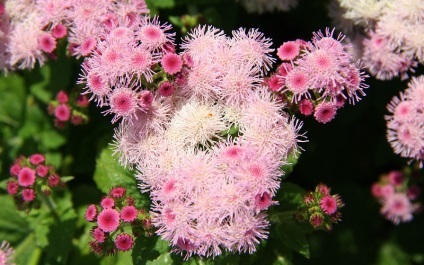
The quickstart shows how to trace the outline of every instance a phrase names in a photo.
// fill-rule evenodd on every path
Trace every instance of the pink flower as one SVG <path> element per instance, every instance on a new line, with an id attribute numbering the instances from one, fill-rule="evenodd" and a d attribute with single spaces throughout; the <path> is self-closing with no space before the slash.
<path id="1" fill-rule="evenodd" d="M 285 84 L 288 90 L 292 92 L 294 94 L 293 97 L 295 101 L 300 100 L 300 98 L 304 95 L 309 95 L 308 90 L 310 87 L 310 83 L 308 75 L 302 70 L 298 68 L 295 68 L 289 72 L 286 76 L 284 80 L 285 80 Z"/>
<path id="2" fill-rule="evenodd" d="M 61 24 L 57 24 L 57 25 L 53 27 L 52 32 L 53 37 L 59 39 L 66 36 L 67 34 L 67 30 L 66 26 L 65 26 Z"/>
<path id="3" fill-rule="evenodd" d="M 149 90 L 144 90 L 140 92 L 139 101 L 140 99 L 140 104 L 143 109 L 149 109 L 152 104 L 152 103 L 154 99 L 152 92 L 148 91 Z"/>
<path id="4" fill-rule="evenodd" d="M 414 210 L 409 200 L 405 194 L 399 193 L 395 193 L 387 199 L 384 204 L 380 211 L 384 215 L 395 224 L 399 224 L 401 222 L 407 222 L 413 219 L 412 211 Z"/>
<path id="5" fill-rule="evenodd" d="M 299 44 L 294 41 L 290 41 L 283 43 L 277 50 L 277 56 L 282 60 L 293 60 L 298 56 L 300 51 L 300 47 Z"/>
<path id="6" fill-rule="evenodd" d="M 101 206 L 105 209 L 109 208 L 113 208 L 115 205 L 115 203 L 113 199 L 109 197 L 106 197 L 101 200 Z"/>
<path id="7" fill-rule="evenodd" d="M 88 99 L 86 95 L 78 95 L 77 99 L 76 100 L 76 104 L 80 107 L 84 108 L 88 106 L 89 104 L 89 103 Z"/>
<path id="8" fill-rule="evenodd" d="M 310 224 L 315 228 L 319 228 L 324 222 L 324 219 L 322 215 L 318 213 L 315 213 L 311 215 L 309 219 Z"/>
<path id="9" fill-rule="evenodd" d="M 94 37 L 89 37 L 81 44 L 80 51 L 82 56 L 88 56 L 94 49 L 97 43 Z"/>
<path id="10" fill-rule="evenodd" d="M 35 172 L 35 171 L 27 167 L 25 167 L 19 172 L 18 177 L 18 182 L 20 186 L 26 187 L 30 186 L 34 184 L 36 179 Z"/>
<path id="11" fill-rule="evenodd" d="M 326 185 L 322 183 L 320 183 L 316 188 L 316 192 L 320 193 L 322 195 L 330 195 L 330 188 Z"/>
<path id="12" fill-rule="evenodd" d="M 275 92 L 279 90 L 280 90 L 284 83 L 285 82 L 276 75 L 272 75 L 267 81 L 267 84 L 270 89 Z"/>
<path id="13" fill-rule="evenodd" d="M 43 178 L 44 177 L 48 174 L 49 170 L 49 167 L 48 167 L 44 165 L 39 165 L 38 167 L 37 165 L 36 171 L 37 175 Z"/>
<path id="14" fill-rule="evenodd" d="M 109 99 L 110 109 L 108 112 L 116 114 L 112 121 L 112 122 L 116 122 L 120 117 L 128 118 L 135 114 L 137 107 L 137 96 L 135 92 L 130 88 L 123 87 L 119 87 L 112 92 Z"/>
<path id="15" fill-rule="evenodd" d="M 314 116 L 317 121 L 324 124 L 329 122 L 335 117 L 337 109 L 334 103 L 330 102 L 322 102 L 316 106 Z"/>
<path id="16" fill-rule="evenodd" d="M 119 227 L 120 221 L 119 223 L 120 217 L 118 211 L 108 208 L 110 209 L 105 209 L 99 214 L 97 219 L 98 227 L 104 231 L 107 232 L 113 232 Z"/>
<path id="17" fill-rule="evenodd" d="M 130 250 L 133 246 L 134 242 L 132 237 L 128 234 L 124 233 L 122 233 L 118 235 L 115 240 L 115 245 L 118 249 L 122 251 L 126 251 Z"/>
<path id="18" fill-rule="evenodd" d="M 31 163 L 33 165 L 37 165 L 43 163 L 45 161 L 45 157 L 43 155 L 39 154 L 34 154 L 29 157 L 30 164 Z"/>
<path id="19" fill-rule="evenodd" d="M 105 233 L 105 232 L 98 227 L 91 231 L 92 238 L 93 237 L 98 243 L 102 243 L 104 242 L 106 238 Z"/>
<path id="20" fill-rule="evenodd" d="M 122 187 L 114 187 L 116 188 L 112 188 L 109 192 L 109 195 L 113 198 L 121 198 L 125 195 L 126 191 L 126 189 Z"/>
<path id="21" fill-rule="evenodd" d="M 392 196 L 395 192 L 395 191 L 394 187 L 390 184 L 387 184 L 381 187 L 381 195 L 383 199 L 387 199 Z"/>
<path id="22" fill-rule="evenodd" d="M 7 190 L 10 195 L 14 195 L 17 194 L 19 186 L 17 182 L 15 181 L 8 181 L 7 186 Z"/>
<path id="23" fill-rule="evenodd" d="M 68 95 L 65 91 L 61 90 L 61 92 L 60 90 L 56 96 L 56 100 L 60 103 L 63 104 L 67 103 L 69 98 L 68 99 Z"/>
<path id="24" fill-rule="evenodd" d="M 389 174 L 389 179 L 391 184 L 395 186 L 403 185 L 402 184 L 404 180 L 404 177 L 402 172 L 400 171 L 391 171 Z"/>
<path id="25" fill-rule="evenodd" d="M 121 219 L 125 222 L 130 222 L 134 221 L 137 217 L 138 212 L 136 208 L 133 206 L 126 206 L 122 208 L 121 213 Z"/>
<path id="26" fill-rule="evenodd" d="M 64 104 L 59 104 L 55 109 L 54 114 L 57 119 L 62 122 L 65 122 L 69 120 L 71 116 L 71 111 L 68 105 Z"/>
<path id="27" fill-rule="evenodd" d="M 407 196 L 410 200 L 414 200 L 418 198 L 421 193 L 421 189 L 417 186 L 415 185 L 413 185 L 409 187 L 407 191 Z"/>
<path id="28" fill-rule="evenodd" d="M 13 176 L 18 176 L 19 172 L 21 171 L 21 167 L 18 163 L 14 163 L 10 168 L 10 174 Z"/>
<path id="29" fill-rule="evenodd" d="M 92 204 L 88 206 L 86 211 L 85 216 L 86 220 L 90 222 L 94 221 L 97 216 L 97 209 L 96 205 Z"/>
<path id="30" fill-rule="evenodd" d="M 55 187 L 59 185 L 60 181 L 60 178 L 56 175 L 50 175 L 47 180 L 47 184 L 51 187 Z"/>
<path id="31" fill-rule="evenodd" d="M 35 196 L 35 191 L 32 189 L 27 188 L 22 191 L 22 197 L 24 201 L 29 202 L 30 202 L 34 200 L 36 195 Z"/>
<path id="32" fill-rule="evenodd" d="M 378 183 L 374 183 L 371 188 L 371 192 L 374 197 L 378 198 L 382 196 L 382 186 Z"/>
<path id="33" fill-rule="evenodd" d="M 47 53 L 49 53 L 53 52 L 56 47 L 56 39 L 50 34 L 45 32 L 40 36 L 38 41 L 39 45 L 39 48 L 43 51 Z"/>
<path id="34" fill-rule="evenodd" d="M 306 116 L 313 114 L 314 110 L 314 106 L 311 100 L 307 99 L 304 99 L 300 101 L 299 105 L 299 109 L 300 113 Z"/>
<path id="35" fill-rule="evenodd" d="M 180 57 L 176 54 L 172 53 L 166 53 L 162 58 L 161 64 L 164 69 L 165 72 L 169 74 L 175 74 L 181 70 L 183 63 L 183 62 Z"/>
<path id="36" fill-rule="evenodd" d="M 255 197 L 255 205 L 258 211 L 265 210 L 270 206 L 274 203 L 273 202 L 269 193 L 268 192 L 264 192 L 261 196 L 261 194 L 257 194 Z"/>
<path id="37" fill-rule="evenodd" d="M 160 83 L 158 90 L 159 95 L 164 96 L 162 97 L 167 97 L 171 96 L 174 92 L 175 88 L 173 84 L 173 83 L 167 81 Z"/>
<path id="38" fill-rule="evenodd" d="M 329 215 L 330 215 L 334 214 L 337 210 L 337 203 L 335 199 L 331 196 L 329 195 L 327 195 L 323 197 L 320 202 L 320 206 L 323 211 L 324 212 Z"/>

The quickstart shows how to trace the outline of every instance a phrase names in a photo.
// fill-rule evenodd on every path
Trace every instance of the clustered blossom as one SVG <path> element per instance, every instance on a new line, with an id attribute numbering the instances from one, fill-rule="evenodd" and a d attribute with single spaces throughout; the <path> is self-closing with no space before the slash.
<path id="1" fill-rule="evenodd" d="M 314 192 L 309 192 L 305 195 L 303 200 L 304 206 L 301 207 L 295 217 L 300 221 L 309 221 L 310 225 L 315 229 L 320 230 L 330 231 L 333 225 L 341 220 L 341 214 L 338 210 L 344 206 L 343 202 L 338 194 L 330 195 L 331 188 L 324 184 L 318 184 Z"/>
<path id="2" fill-rule="evenodd" d="M 390 114 L 385 116 L 387 123 L 387 139 L 395 153 L 399 154 L 403 157 L 408 158 L 412 161 L 417 161 L 421 168 L 424 157 L 424 75 L 413 77 L 408 84 L 407 89 L 403 92 L 401 92 L 399 97 L 395 96 L 388 105 L 387 108 Z"/>
<path id="3" fill-rule="evenodd" d="M 291 9 L 296 7 L 298 3 L 298 0 L 235 0 L 235 1 L 240 3 L 246 10 L 247 12 L 252 13 L 256 13 L 260 14 L 273 12 L 278 11 L 288 11 Z"/>
<path id="4" fill-rule="evenodd" d="M 108 195 L 103 198 L 99 206 L 92 204 L 88 206 L 85 215 L 86 220 L 96 224 L 92 229 L 90 234 L 93 239 L 89 244 L 92 251 L 97 255 L 108 255 L 115 254 L 119 251 L 127 251 L 133 248 L 134 242 L 133 234 L 136 238 L 142 231 L 147 231 L 151 230 L 150 218 L 144 210 L 137 209 L 134 205 L 134 199 L 130 196 L 126 194 L 126 189 L 122 187 L 115 187 L 110 190 Z M 125 226 L 130 226 L 132 230 L 133 236 L 123 230 Z"/>
<path id="5" fill-rule="evenodd" d="M 339 14 L 333 13 L 335 16 L 339 15 L 343 16 L 344 21 L 350 21 L 365 29 L 366 35 L 362 40 L 364 65 L 375 78 L 383 80 L 389 80 L 395 77 L 399 77 L 402 79 L 408 79 L 408 72 L 414 72 L 414 68 L 419 64 L 423 64 L 424 60 L 424 6 L 421 1 L 413 0 L 403 0 L 399 1 L 383 0 L 362 1 L 342 0 L 338 0 L 342 10 Z"/>
<path id="6" fill-rule="evenodd" d="M 10 245 L 8 242 L 3 240 L 0 246 L 0 264 L 3 265 L 15 265 L 14 261 L 13 263 L 13 258 L 14 250 Z"/>
<path id="7" fill-rule="evenodd" d="M 148 10 L 144 0 L 122 0 L 118 1 L 110 0 L 5 0 L 0 3 L 1 8 L 5 11 L 0 14 L 0 68 L 4 71 L 19 69 L 32 69 L 37 61 L 41 65 L 49 58 L 55 58 L 54 53 L 59 44 L 60 40 L 67 36 L 69 53 L 75 57 L 87 56 L 93 52 L 101 32 L 106 28 L 112 28 L 119 24 L 125 24 L 130 25 L 139 23 L 140 14 L 148 14 Z"/>
<path id="8" fill-rule="evenodd" d="M 410 178 L 400 171 L 392 171 L 387 174 L 381 176 L 378 182 L 373 184 L 371 190 L 372 194 L 379 202 L 382 206 L 380 210 L 380 213 L 396 225 L 403 222 L 410 222 L 413 218 L 413 214 L 421 210 L 421 203 L 416 202 L 420 194 L 420 188 L 417 186 L 410 183 Z"/>
<path id="9" fill-rule="evenodd" d="M 36 200 L 38 195 L 43 196 L 49 196 L 53 190 L 60 189 L 65 185 L 58 174 L 55 171 L 54 167 L 45 163 L 45 157 L 41 154 L 33 154 L 27 158 L 23 156 L 18 157 L 10 168 L 11 179 L 7 183 L 7 192 L 14 197 L 19 209 L 24 209 L 28 210 L 31 209 L 32 205 Z"/>
<path id="10" fill-rule="evenodd" d="M 48 106 L 48 113 L 55 117 L 54 124 L 59 128 L 64 128 L 69 121 L 73 125 L 79 125 L 84 124 L 88 122 L 87 109 L 89 103 L 88 99 L 86 95 L 79 95 L 75 98 L 73 94 L 70 95 L 65 91 L 62 90 L 57 93 L 55 100 L 51 101 Z"/>
<path id="11" fill-rule="evenodd" d="M 323 123 L 329 122 L 335 117 L 337 110 L 342 107 L 347 99 L 353 104 L 361 99 L 359 98 L 365 95 L 364 89 L 369 86 L 364 83 L 364 79 L 368 76 L 361 71 L 361 62 L 353 63 L 353 55 L 351 52 L 351 44 L 347 44 L 343 43 L 344 35 L 340 34 L 335 38 L 333 37 L 334 31 L 327 28 L 324 34 L 322 31 L 315 33 L 311 42 L 307 42 L 302 40 L 290 41 L 284 43 L 278 48 L 277 53 L 278 57 L 283 61 L 279 66 L 277 73 L 268 79 L 268 85 L 270 89 L 287 98 L 289 102 L 297 104 L 300 113 L 306 116 L 313 115 L 318 122 Z"/>

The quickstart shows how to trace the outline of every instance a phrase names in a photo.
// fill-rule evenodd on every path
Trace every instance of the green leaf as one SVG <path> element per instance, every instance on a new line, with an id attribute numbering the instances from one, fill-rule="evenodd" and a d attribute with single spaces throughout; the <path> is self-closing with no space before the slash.
<path id="1" fill-rule="evenodd" d="M 282 171 L 283 169 L 284 175 L 286 178 L 293 170 L 298 161 L 299 157 L 299 155 L 297 155 L 297 157 L 292 154 L 291 154 L 288 156 L 287 163 L 289 163 L 281 167 Z"/>
<path id="2" fill-rule="evenodd" d="M 23 107 L 25 102 L 26 96 L 25 88 L 24 83 L 24 79 L 16 74 L 10 74 L 6 77 L 0 77 L 0 95 L 1 93 L 0 102 L 0 124 L 3 123 L 10 125 L 14 127 L 18 126 L 22 118 L 23 112 Z"/>
<path id="3" fill-rule="evenodd" d="M 121 186 L 127 188 L 127 194 L 131 195 L 135 199 L 137 207 L 147 207 L 149 203 L 148 194 L 142 194 L 140 190 L 137 187 L 137 182 L 133 172 L 121 166 L 115 159 L 112 155 L 112 150 L 107 146 L 101 153 L 99 157 L 96 162 L 96 166 L 94 174 L 94 180 L 97 186 L 103 193 L 107 193 L 112 187 L 117 186 Z"/>
<path id="4" fill-rule="evenodd" d="M 169 265 L 173 264 L 173 260 L 170 253 L 168 252 L 160 255 L 159 257 L 152 261 L 147 263 L 147 264 L 152 265 Z"/>
<path id="5" fill-rule="evenodd" d="M 175 4 L 174 0 L 146 0 L 146 3 L 149 8 L 153 8 L 151 7 L 158 8 L 172 8 L 176 5 Z"/>
<path id="6" fill-rule="evenodd" d="M 36 246 L 34 238 L 34 234 L 31 233 L 18 245 L 14 248 L 15 250 L 14 256 L 15 260 L 14 260 L 16 264 L 23 265 L 33 265 L 40 264 L 39 260 L 40 260 L 42 252 L 42 250 Z"/>
<path id="7" fill-rule="evenodd" d="M 169 253 L 169 243 L 155 236 L 148 237 L 144 236 L 140 236 L 135 240 L 135 244 L 133 248 L 132 254 L 132 258 L 133 264 L 137 265 L 141 265 L 150 264 L 156 260 L 163 254 Z M 165 259 L 166 255 L 162 255 L 161 259 Z"/>
<path id="8" fill-rule="evenodd" d="M 45 65 L 39 69 L 39 74 L 41 74 L 41 81 L 31 85 L 30 88 L 31 94 L 32 94 L 38 99 L 43 102 L 47 104 L 52 98 L 52 91 L 48 89 L 48 86 L 50 82 L 51 74 L 51 69 L 49 65 Z"/>
<path id="9" fill-rule="evenodd" d="M 127 252 L 117 252 L 119 253 L 113 256 L 110 256 L 103 258 L 100 264 L 103 265 L 126 265 L 131 264 L 131 252 L 129 251 Z"/>
<path id="10" fill-rule="evenodd" d="M 66 138 L 59 133 L 53 130 L 45 130 L 47 131 L 43 131 L 41 135 L 41 142 L 44 147 L 48 149 L 56 149 L 66 143 Z"/>
<path id="11" fill-rule="evenodd" d="M 301 254 L 307 258 L 311 257 L 310 256 L 309 245 L 308 239 L 307 241 L 306 235 L 309 231 L 303 227 L 297 224 L 293 223 L 287 223 L 283 224 L 279 224 L 277 227 L 277 232 L 280 239 L 283 244 L 289 248 Z"/>
<path id="12" fill-rule="evenodd" d="M 0 198 L 1 211 L 0 212 L 0 240 L 5 240 L 9 242 L 14 245 L 15 245 L 26 237 L 30 231 L 27 221 L 22 217 L 20 212 L 18 212 L 16 208 L 13 200 L 11 196 L 7 195 L 2 195 Z"/>
<path id="13" fill-rule="evenodd" d="M 381 248 L 378 257 L 378 265 L 406 265 L 411 264 L 411 261 L 408 254 L 403 251 L 399 246 L 392 243 L 385 243 Z"/>
<path id="14" fill-rule="evenodd" d="M 301 187 L 300 186 L 290 182 L 282 182 L 281 187 L 277 193 L 277 197 L 280 203 L 280 207 L 277 208 L 280 210 L 297 210 L 299 206 L 303 204 L 303 198 L 306 193 L 306 190 L 305 190 Z"/>

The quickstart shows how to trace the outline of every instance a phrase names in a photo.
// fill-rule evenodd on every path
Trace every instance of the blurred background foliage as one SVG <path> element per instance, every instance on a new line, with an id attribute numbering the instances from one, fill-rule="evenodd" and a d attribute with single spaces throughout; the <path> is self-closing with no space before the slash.
<path id="1" fill-rule="evenodd" d="M 347 105 L 338 112 L 335 120 L 328 124 L 318 124 L 313 118 L 297 117 L 305 122 L 301 132 L 307 132 L 308 142 L 301 144 L 304 150 L 292 172 L 285 179 L 309 191 L 322 182 L 332 187 L 332 192 L 340 194 L 346 205 L 342 210 L 343 221 L 334 227 L 332 231 L 298 235 L 292 231 L 282 231 L 280 226 L 271 227 L 270 239 L 254 254 L 214 260 L 218 264 L 367 264 L 392 265 L 424 264 L 424 241 L 423 216 L 418 214 L 412 222 L 396 226 L 379 215 L 379 206 L 370 193 L 371 184 L 381 175 L 393 169 L 401 169 L 407 165 L 407 161 L 394 154 L 386 139 L 385 115 L 387 102 L 406 87 L 406 83 L 398 80 L 382 82 L 369 77 L 366 82 L 370 85 L 364 98 L 354 106 Z M 75 179 L 68 184 L 72 193 L 72 203 L 76 212 L 68 220 L 73 220 L 73 228 L 78 236 L 73 242 L 72 256 L 69 262 L 73 264 L 95 264 L 99 261 L 88 251 L 88 229 L 82 217 L 87 204 L 99 201 L 101 194 L 109 189 L 102 176 L 107 175 L 107 169 L 96 169 L 96 161 L 104 155 L 101 151 L 112 142 L 113 126 L 110 122 L 110 117 L 104 117 L 92 103 L 89 112 L 90 122 L 85 126 L 67 127 L 62 131 L 55 128 L 52 117 L 47 114 L 47 105 L 61 89 L 69 91 L 76 88 L 75 82 L 78 77 L 80 61 L 66 57 L 63 46 L 59 57 L 41 68 L 37 67 L 31 71 L 19 71 L 0 78 L 0 178 L 3 188 L 9 175 L 9 167 L 19 154 L 44 153 L 48 161 L 57 167 L 62 176 L 72 175 Z M 262 14 L 249 14 L 238 4 L 232 1 L 216 0 L 147 0 L 148 6 L 154 14 L 159 14 L 160 20 L 172 22 L 177 33 L 177 40 L 197 22 L 211 24 L 224 30 L 228 34 L 239 27 L 257 28 L 274 42 L 273 48 L 277 48 L 284 41 L 299 39 L 310 40 L 314 31 L 334 26 L 328 16 L 328 0 L 300 0 L 298 6 L 290 11 Z M 12 210 L 11 200 L 1 195 L 2 209 L 0 213 L 0 239 L 5 238 L 13 244 L 25 240 L 18 250 L 24 255 L 16 262 L 23 265 L 40 253 L 28 235 L 30 230 L 22 217 Z M 122 257 L 111 257 L 103 260 L 102 264 L 125 264 L 132 258 L 125 253 Z M 296 248 L 302 253 L 303 239 L 310 241 L 309 256 L 289 251 Z M 278 236 L 293 237 L 293 246 L 281 245 Z M 283 183 L 278 196 L 294 188 Z M 147 203 L 140 194 L 140 204 Z M 146 249 L 136 249 L 144 254 Z M 50 261 L 51 265 L 61 261 Z M 126 184 L 135 186 L 135 182 Z"/>

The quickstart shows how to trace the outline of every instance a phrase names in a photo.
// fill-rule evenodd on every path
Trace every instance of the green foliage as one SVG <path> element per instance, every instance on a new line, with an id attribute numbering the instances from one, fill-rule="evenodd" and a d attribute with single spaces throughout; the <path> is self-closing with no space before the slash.
<path id="1" fill-rule="evenodd" d="M 111 188 L 117 186 L 121 186 L 127 188 L 127 194 L 131 195 L 135 199 L 137 207 L 145 207 L 149 205 L 149 201 L 147 195 L 141 193 L 137 186 L 137 182 L 134 175 L 134 172 L 124 168 L 120 165 L 118 161 L 114 158 L 112 150 L 108 146 L 102 150 L 102 151 L 96 162 L 96 168 L 94 174 L 94 180 L 98 188 L 104 193 L 108 193 Z"/>

